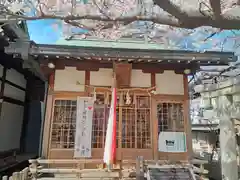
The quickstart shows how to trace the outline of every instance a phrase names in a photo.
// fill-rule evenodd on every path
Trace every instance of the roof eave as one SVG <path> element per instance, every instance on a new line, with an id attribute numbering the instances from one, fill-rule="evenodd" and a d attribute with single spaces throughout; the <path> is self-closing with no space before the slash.
<path id="1" fill-rule="evenodd" d="M 201 66 L 212 65 L 226 65 L 231 62 L 235 62 L 238 58 L 231 52 L 217 52 L 211 51 L 201 53 L 199 52 L 179 50 L 164 50 L 132 49 L 115 48 L 93 47 L 80 47 L 76 46 L 56 45 L 38 45 L 31 41 L 28 53 L 33 56 L 42 56 L 54 58 L 54 57 L 58 57 L 77 58 L 75 59 L 83 58 L 87 58 L 91 59 L 92 57 L 102 59 L 118 59 L 127 61 L 131 60 L 132 63 L 137 62 L 144 62 L 144 61 L 154 63 L 161 63 L 165 62 L 178 63 L 187 63 L 185 64 L 193 63 L 197 63 Z M 21 54 L 22 47 L 18 48 L 21 43 L 16 43 L 12 42 L 9 47 L 6 48 L 7 53 L 12 54 Z"/>

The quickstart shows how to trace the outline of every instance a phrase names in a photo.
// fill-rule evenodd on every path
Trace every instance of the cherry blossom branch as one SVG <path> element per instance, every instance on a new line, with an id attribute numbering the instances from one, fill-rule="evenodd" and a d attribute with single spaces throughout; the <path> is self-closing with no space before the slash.
<path id="1" fill-rule="evenodd" d="M 223 16 L 221 20 L 217 20 L 210 18 L 212 17 L 196 16 L 189 16 L 185 22 L 185 20 L 181 20 L 181 21 L 169 16 L 168 17 L 160 16 L 155 17 L 153 16 L 151 17 L 142 15 L 140 16 L 129 16 L 131 17 L 123 16 L 115 18 L 111 18 L 103 16 L 86 15 L 80 16 L 82 15 L 69 15 L 63 16 L 51 14 L 45 14 L 38 16 L 31 16 L 17 15 L 9 12 L 4 14 L 7 16 L 6 19 L 1 19 L 1 22 L 15 21 L 24 20 L 32 20 L 51 19 L 55 19 L 62 20 L 66 22 L 80 20 L 92 20 L 108 22 L 126 22 L 130 23 L 136 21 L 149 21 L 153 22 L 157 24 L 167 25 L 177 27 L 192 29 L 202 26 L 210 26 L 223 29 L 240 29 L 240 18 L 238 17 L 234 17 L 228 18 L 224 17 Z"/>
<path id="2" fill-rule="evenodd" d="M 220 0 L 210 0 L 210 4 L 212 8 L 213 14 L 214 12 L 214 17 L 216 20 L 220 20 L 221 18 L 221 5 Z"/>
<path id="3" fill-rule="evenodd" d="M 145 33 L 144 37 L 149 37 L 150 41 L 161 41 L 163 29 L 158 25 L 168 25 L 163 27 L 169 31 L 175 31 L 177 29 L 173 27 L 182 28 L 183 32 L 195 30 L 185 30 L 188 29 L 194 29 L 203 26 L 209 26 L 219 28 L 209 35 L 206 35 L 205 41 L 225 29 L 240 29 L 240 18 L 237 16 L 230 16 L 223 13 L 226 12 L 219 0 L 211 0 L 207 1 L 203 0 L 189 0 L 189 2 L 198 1 L 196 4 L 196 8 L 190 11 L 187 7 L 180 4 L 181 0 L 176 0 L 174 5 L 173 1 L 167 0 L 154 0 L 148 4 L 143 0 L 89 0 L 89 2 L 81 4 L 75 0 L 58 0 L 58 5 L 51 4 L 51 0 L 36 0 L 37 4 L 31 0 L 25 0 L 33 6 L 37 13 L 33 15 L 15 13 L 16 11 L 11 12 L 11 8 L 5 7 L 0 1 L 0 13 L 4 16 L 0 21 L 4 23 L 15 21 L 27 20 L 31 21 L 45 19 L 50 19 L 61 20 L 68 24 L 68 27 L 77 27 L 88 31 L 75 32 L 75 34 L 69 36 L 80 35 L 107 36 L 112 33 L 112 37 L 118 37 L 122 35 L 130 36 L 133 31 L 129 30 L 136 24 L 144 22 L 144 32 L 139 32 L 138 25 L 135 27 L 134 34 L 141 34 Z M 231 1 L 226 8 L 239 7 L 239 4 L 231 4 L 234 0 L 228 0 Z M 13 0 L 13 4 L 18 2 Z M 150 27 L 152 23 L 155 27 Z M 126 27 L 129 28 L 127 31 Z M 103 31 L 105 35 L 102 34 Z"/>
<path id="4" fill-rule="evenodd" d="M 62 20 L 66 22 L 70 21 L 83 20 L 93 20 L 107 22 L 128 22 L 128 23 L 136 21 L 146 21 L 155 22 L 153 23 L 168 25 L 173 26 L 180 27 L 181 25 L 178 21 L 172 18 L 168 17 L 157 17 L 139 16 L 121 17 L 113 18 L 109 18 L 104 16 L 86 15 L 80 16 L 82 15 L 69 15 L 63 16 L 51 14 L 46 14 L 38 16 L 29 16 L 19 15 L 11 13 L 8 13 L 9 17 L 7 19 L 3 20 L 1 20 L 1 22 L 14 21 L 27 20 L 31 21 L 32 20 L 51 19 Z"/>

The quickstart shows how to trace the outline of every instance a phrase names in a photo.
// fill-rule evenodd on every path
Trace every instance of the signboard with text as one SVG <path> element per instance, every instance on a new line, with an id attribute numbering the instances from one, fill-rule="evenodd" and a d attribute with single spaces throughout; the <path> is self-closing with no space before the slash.
<path id="1" fill-rule="evenodd" d="M 94 103 L 91 97 L 78 97 L 77 100 L 77 105 L 76 124 L 75 140 L 74 157 L 91 157 L 91 152 L 92 132 L 92 127 L 93 109 L 93 105 Z"/>
<path id="2" fill-rule="evenodd" d="M 163 152 L 186 152 L 186 137 L 185 132 L 160 132 L 158 139 L 158 151 Z"/>

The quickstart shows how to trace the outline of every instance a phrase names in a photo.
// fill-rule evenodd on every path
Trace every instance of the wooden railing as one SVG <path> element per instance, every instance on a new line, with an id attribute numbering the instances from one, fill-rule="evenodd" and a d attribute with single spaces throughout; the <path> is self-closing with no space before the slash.
<path id="1" fill-rule="evenodd" d="M 122 164 L 135 164 L 136 161 L 127 160 L 118 162 L 118 165 L 114 166 L 109 170 L 106 168 L 104 168 L 103 161 L 102 159 L 31 159 L 30 161 L 29 159 L 30 166 L 29 170 L 33 178 L 36 179 L 41 175 L 48 174 L 53 174 L 55 178 L 56 177 L 61 177 L 65 176 L 66 177 L 84 178 L 132 178 L 136 177 L 135 168 L 128 168 L 124 169 Z M 88 164 L 99 164 L 98 168 L 92 169 L 86 169 L 84 166 Z M 64 169 L 57 167 L 60 165 L 65 165 Z M 74 168 L 70 168 L 74 166 L 76 167 Z M 65 167 L 70 167 L 68 168 Z"/>
<path id="2" fill-rule="evenodd" d="M 207 163 L 207 161 L 193 159 L 191 162 L 184 161 L 178 162 L 158 160 L 159 161 L 149 160 L 145 160 L 141 157 L 138 157 L 137 160 L 125 160 L 121 161 L 119 166 L 113 167 L 110 171 L 103 166 L 95 169 L 85 169 L 82 165 L 90 163 L 103 164 L 103 160 L 99 159 L 38 159 L 33 159 L 29 160 L 30 166 L 25 168 L 19 172 L 14 172 L 11 177 L 3 176 L 0 180 L 31 180 L 37 179 L 41 177 L 45 174 L 54 174 L 53 178 L 63 178 L 61 179 L 72 177 L 72 178 L 91 179 L 97 178 L 98 179 L 130 179 L 143 180 L 147 173 L 147 168 L 154 168 L 152 167 L 159 168 L 164 167 L 164 168 L 168 167 L 177 168 L 189 168 L 195 175 L 195 177 L 199 177 L 199 179 L 207 179 L 204 177 L 208 172 L 203 168 L 203 164 Z M 52 165 L 60 165 L 61 164 L 70 165 L 77 164 L 76 168 L 48 168 Z M 192 165 L 196 164 L 200 165 L 200 168 Z M 124 168 L 124 165 L 129 165 L 127 166 L 133 168 Z"/>
<path id="3" fill-rule="evenodd" d="M 104 168 L 102 159 L 33 159 L 29 160 L 30 166 L 29 170 L 33 179 L 37 179 L 40 176 L 46 174 L 53 174 L 56 179 L 56 177 L 63 178 L 69 177 L 78 178 L 82 178 L 86 179 L 91 178 L 101 178 L 105 179 L 105 178 L 128 179 L 132 179 L 142 180 L 146 174 L 146 169 L 150 167 L 169 167 L 184 168 L 188 168 L 198 176 L 202 178 L 205 174 L 209 173 L 203 168 L 203 164 L 208 162 L 201 160 L 192 160 L 191 162 L 185 161 L 177 162 L 160 160 L 156 161 L 152 160 L 145 160 L 141 157 L 138 157 L 137 160 L 125 160 L 119 161 L 118 166 L 113 166 L 111 170 Z M 91 169 L 87 169 L 83 166 L 87 164 L 100 164 L 99 168 Z M 200 168 L 192 165 L 196 164 L 200 165 Z M 59 168 L 59 165 L 64 165 L 66 167 L 60 166 L 64 168 Z"/>

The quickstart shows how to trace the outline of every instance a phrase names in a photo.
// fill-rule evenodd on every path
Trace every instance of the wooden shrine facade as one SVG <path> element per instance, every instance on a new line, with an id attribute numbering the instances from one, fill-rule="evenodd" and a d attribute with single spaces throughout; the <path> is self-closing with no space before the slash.
<path id="1" fill-rule="evenodd" d="M 131 159 L 135 160 L 137 156 L 144 156 L 145 159 L 167 159 L 171 158 L 185 161 L 188 157 L 188 153 L 174 153 L 167 157 L 171 154 L 158 152 L 158 134 L 162 131 L 181 131 L 186 132 L 187 136 L 190 135 L 190 128 L 188 116 L 188 89 L 187 76 L 182 74 L 177 74 L 172 70 L 168 70 L 161 73 L 145 73 L 141 70 L 137 69 L 131 69 L 131 74 L 125 71 L 120 76 L 130 75 L 130 83 L 126 90 L 119 89 L 118 93 L 117 112 L 117 159 Z M 110 101 L 111 101 L 111 93 L 110 89 L 112 81 L 113 68 L 99 68 L 99 70 L 90 71 L 78 70 L 74 67 L 65 67 L 65 69 L 56 69 L 54 74 L 51 77 L 50 86 L 52 89 L 49 94 L 49 100 L 48 105 L 52 104 L 52 108 L 47 109 L 50 118 L 46 119 L 44 130 L 45 130 L 44 137 L 45 143 L 48 145 L 45 152 L 48 158 L 73 158 L 77 102 L 77 96 L 92 96 L 95 88 L 96 94 L 96 99 L 94 107 L 92 139 L 92 158 L 100 159 L 103 158 L 104 140 L 105 140 Z M 131 102 L 127 103 L 126 96 L 130 96 Z M 191 150 L 191 144 L 189 139 L 187 148 Z M 159 82 L 165 84 L 163 88 Z"/>
<path id="2" fill-rule="evenodd" d="M 87 97 L 96 95 L 96 100 L 94 106 L 92 133 L 92 159 L 103 159 L 103 154 L 111 92 L 112 79 L 114 72 L 116 76 L 118 92 L 117 113 L 117 160 L 123 160 L 127 159 L 135 161 L 137 156 L 143 156 L 144 159 L 155 160 L 161 159 L 168 160 L 188 160 L 191 156 L 192 147 L 191 132 L 191 125 L 189 119 L 188 77 L 186 76 L 193 73 L 202 65 L 220 65 L 227 64 L 231 61 L 235 61 L 236 57 L 231 53 L 221 53 L 215 52 L 199 53 L 184 51 L 142 50 L 133 49 L 95 48 L 43 45 L 36 46 L 32 45 L 29 49 L 29 55 L 39 59 L 42 64 L 42 69 L 49 78 L 49 85 L 44 126 L 43 139 L 43 147 L 42 156 L 49 159 L 73 159 L 76 124 L 77 97 Z M 159 136 L 160 132 L 184 132 L 186 136 L 186 152 L 159 151 Z M 50 69 L 48 63 L 54 63 L 55 69 Z M 19 53 L 15 51 L 12 53 Z"/>
<path id="3" fill-rule="evenodd" d="M 108 114 L 111 97 L 111 89 L 113 73 L 116 74 L 118 90 L 117 115 L 117 159 L 120 160 L 128 159 L 135 160 L 137 156 L 142 156 L 146 159 L 182 160 L 188 160 L 191 156 L 192 151 L 191 128 L 189 117 L 188 80 L 186 70 L 188 70 L 192 73 L 200 66 L 199 62 L 179 61 L 171 61 L 163 62 L 150 59 L 143 59 L 123 60 L 119 58 L 100 58 L 90 57 L 73 58 L 68 56 L 62 57 L 57 56 L 53 58 L 47 56 L 42 65 L 46 72 L 50 73 L 48 98 L 46 116 L 44 127 L 43 150 L 43 156 L 50 159 L 72 159 L 74 152 L 74 140 L 76 128 L 76 121 L 77 97 L 93 96 L 96 91 L 96 99 L 94 109 L 92 131 L 92 159 L 103 159 L 104 142 L 106 134 Z M 160 152 L 158 138 L 160 132 L 185 132 L 186 136 L 186 152 Z M 55 64 L 55 70 L 51 71 L 46 65 L 50 62 Z M 130 98 L 130 102 L 126 102 L 128 98 Z M 220 62 L 214 64 L 222 64 Z"/>

